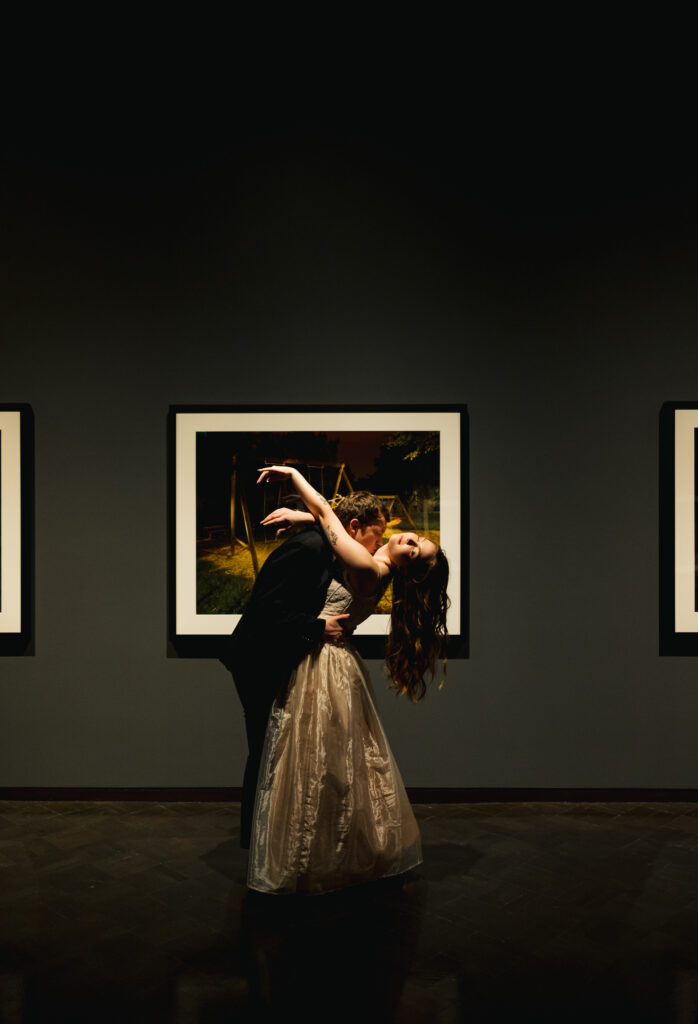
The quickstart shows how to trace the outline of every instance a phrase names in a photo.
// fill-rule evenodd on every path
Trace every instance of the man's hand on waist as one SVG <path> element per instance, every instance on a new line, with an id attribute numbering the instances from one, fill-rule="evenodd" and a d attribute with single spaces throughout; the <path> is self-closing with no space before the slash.
<path id="1" fill-rule="evenodd" d="M 348 636 L 353 631 L 348 628 L 345 621 L 349 618 L 349 613 L 334 616 L 330 616 L 325 619 L 325 626 L 323 634 L 323 642 L 332 644 L 336 646 L 343 646 Z"/>

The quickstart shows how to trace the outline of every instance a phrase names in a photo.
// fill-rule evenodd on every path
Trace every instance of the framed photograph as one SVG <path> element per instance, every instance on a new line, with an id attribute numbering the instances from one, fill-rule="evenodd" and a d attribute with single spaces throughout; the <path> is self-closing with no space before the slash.
<path id="1" fill-rule="evenodd" d="M 660 563 L 659 654 L 664 655 L 698 655 L 698 519 L 696 512 L 698 497 L 698 402 L 665 402 L 660 414 L 660 478 L 659 482 L 660 512 L 659 558 Z"/>
<path id="2" fill-rule="evenodd" d="M 169 637 L 177 655 L 213 656 L 236 626 L 263 562 L 283 540 L 259 524 L 274 508 L 289 504 L 288 483 L 257 487 L 258 467 L 280 463 L 294 464 L 335 507 L 350 492 L 364 488 L 380 496 L 390 513 L 386 534 L 412 531 L 441 544 L 450 562 L 449 654 L 466 656 L 468 628 L 467 599 L 468 524 L 467 511 L 467 415 L 465 407 L 186 407 L 171 407 L 169 417 Z M 390 616 L 390 587 L 373 615 L 359 626 L 353 637 L 365 657 L 382 657 Z"/>
<path id="3" fill-rule="evenodd" d="M 0 655 L 19 655 L 31 653 L 33 633 L 33 597 L 32 593 L 33 573 L 33 415 L 29 405 L 0 405 Z"/>

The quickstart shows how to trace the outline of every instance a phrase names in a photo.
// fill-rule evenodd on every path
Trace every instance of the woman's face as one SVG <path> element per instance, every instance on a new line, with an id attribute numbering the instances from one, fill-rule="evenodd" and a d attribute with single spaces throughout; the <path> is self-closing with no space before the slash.
<path id="1" fill-rule="evenodd" d="M 418 560 L 429 562 L 435 557 L 437 550 L 437 545 L 425 538 L 419 536 L 415 533 L 405 533 L 401 534 L 395 534 L 390 537 L 387 545 L 390 562 L 397 568 L 405 568 L 410 562 Z"/>

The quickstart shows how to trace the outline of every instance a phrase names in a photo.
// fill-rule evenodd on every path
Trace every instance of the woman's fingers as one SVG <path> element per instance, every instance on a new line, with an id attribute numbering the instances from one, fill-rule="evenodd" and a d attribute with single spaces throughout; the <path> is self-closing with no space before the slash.
<path id="1" fill-rule="evenodd" d="M 259 475 L 257 482 L 258 484 L 266 480 L 272 480 L 280 475 L 278 472 L 279 467 L 270 466 L 272 467 L 263 467 L 258 469 Z"/>
<path id="2" fill-rule="evenodd" d="M 260 525 L 268 526 L 280 522 L 285 523 L 288 518 L 288 510 L 285 508 L 280 508 L 274 510 L 265 517 L 260 523 Z"/>
<path id="3" fill-rule="evenodd" d="M 293 471 L 292 467 L 282 466 L 269 466 L 267 467 L 260 467 L 257 472 L 261 473 L 256 483 L 261 483 L 265 478 L 270 480 L 284 478 L 290 476 Z"/>

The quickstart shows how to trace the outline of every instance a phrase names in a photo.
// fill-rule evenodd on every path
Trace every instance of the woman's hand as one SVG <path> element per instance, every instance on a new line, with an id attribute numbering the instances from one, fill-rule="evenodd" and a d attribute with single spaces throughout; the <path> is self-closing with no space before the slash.
<path id="1" fill-rule="evenodd" d="M 285 507 L 281 507 L 276 509 L 260 522 L 262 526 L 277 526 L 276 536 L 279 537 L 285 534 L 289 528 L 295 525 L 315 522 L 314 518 L 311 513 L 304 511 L 290 509 Z"/>
<path id="2" fill-rule="evenodd" d="M 291 478 L 297 471 L 293 466 L 275 466 L 262 467 L 258 470 L 260 475 L 256 483 L 271 482 Z"/>

